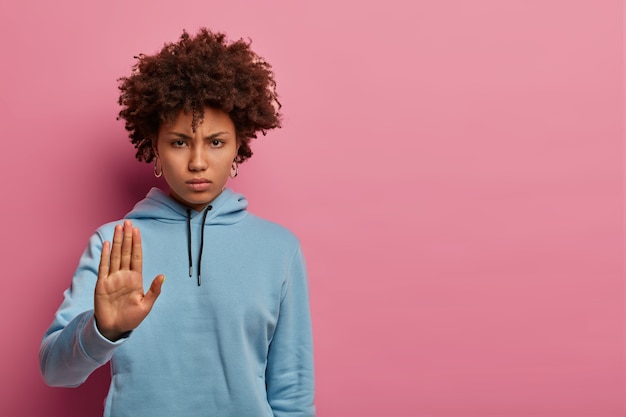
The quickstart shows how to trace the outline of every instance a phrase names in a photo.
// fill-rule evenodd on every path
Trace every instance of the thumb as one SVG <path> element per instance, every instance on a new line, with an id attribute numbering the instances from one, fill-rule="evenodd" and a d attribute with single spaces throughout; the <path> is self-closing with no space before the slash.
<path id="1" fill-rule="evenodd" d="M 162 285 L 165 280 L 165 276 L 161 274 L 154 278 L 149 290 L 147 292 L 144 297 L 144 301 L 148 303 L 151 307 L 152 306 L 160 294 L 161 292 Z"/>

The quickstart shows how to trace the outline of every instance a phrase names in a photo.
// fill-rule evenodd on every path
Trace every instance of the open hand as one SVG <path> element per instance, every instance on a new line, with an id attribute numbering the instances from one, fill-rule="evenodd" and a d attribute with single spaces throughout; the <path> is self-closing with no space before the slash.
<path id="1" fill-rule="evenodd" d="M 142 246 L 140 233 L 138 228 L 132 226 L 131 221 L 125 220 L 123 225 L 115 225 L 112 248 L 108 241 L 104 242 L 99 266 L 98 277 L 95 289 L 94 307 L 96 323 L 100 333 L 108 339 L 114 341 L 120 338 L 123 334 L 136 328 L 148 314 L 161 291 L 161 287 L 165 279 L 164 275 L 158 275 L 153 281 L 149 290 L 144 294 L 142 274 Z"/>

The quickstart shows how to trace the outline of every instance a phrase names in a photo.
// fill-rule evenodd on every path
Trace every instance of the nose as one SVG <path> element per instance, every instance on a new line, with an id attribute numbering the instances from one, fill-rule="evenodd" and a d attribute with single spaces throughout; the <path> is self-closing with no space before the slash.
<path id="1" fill-rule="evenodd" d="M 205 171 L 208 167 L 208 158 L 205 151 L 202 146 L 192 146 L 190 151 L 189 168 L 190 171 Z"/>

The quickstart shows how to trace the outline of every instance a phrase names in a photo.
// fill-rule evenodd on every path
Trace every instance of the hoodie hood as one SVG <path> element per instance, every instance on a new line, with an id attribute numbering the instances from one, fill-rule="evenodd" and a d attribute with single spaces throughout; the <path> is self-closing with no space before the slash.
<path id="1" fill-rule="evenodd" d="M 188 207 L 178 202 L 157 188 L 152 188 L 144 199 L 137 203 L 131 212 L 127 214 L 126 219 L 148 219 L 171 223 L 181 223 L 181 228 L 186 222 L 189 273 L 189 277 L 193 277 L 193 258 L 192 227 L 200 227 L 200 242 L 197 263 L 197 284 L 201 286 L 201 270 L 204 242 L 205 230 L 207 226 L 218 225 L 229 225 L 237 223 L 246 216 L 248 203 L 245 197 L 226 188 L 212 202 L 199 212 Z"/>
<path id="2" fill-rule="evenodd" d="M 168 222 L 186 222 L 189 218 L 192 220 L 199 216 L 206 215 L 205 225 L 227 225 L 237 223 L 243 219 L 247 213 L 248 201 L 244 196 L 226 188 L 203 211 L 199 212 L 191 209 L 177 202 L 158 188 L 152 188 L 144 199 L 138 202 L 125 218 L 130 219 L 153 219 Z"/>

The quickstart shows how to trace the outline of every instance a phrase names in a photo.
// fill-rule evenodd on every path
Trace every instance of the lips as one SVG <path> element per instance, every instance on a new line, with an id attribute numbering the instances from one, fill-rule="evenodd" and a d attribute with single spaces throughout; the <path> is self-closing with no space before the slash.
<path id="1" fill-rule="evenodd" d="M 202 178 L 200 179 L 194 179 L 186 181 L 187 186 L 193 190 L 196 191 L 203 191 L 207 190 L 210 186 L 211 182 L 206 179 Z"/>
<path id="2" fill-rule="evenodd" d="M 185 182 L 189 184 L 194 184 L 209 183 L 210 181 L 206 179 L 202 178 L 198 179 L 193 179 Z"/>

